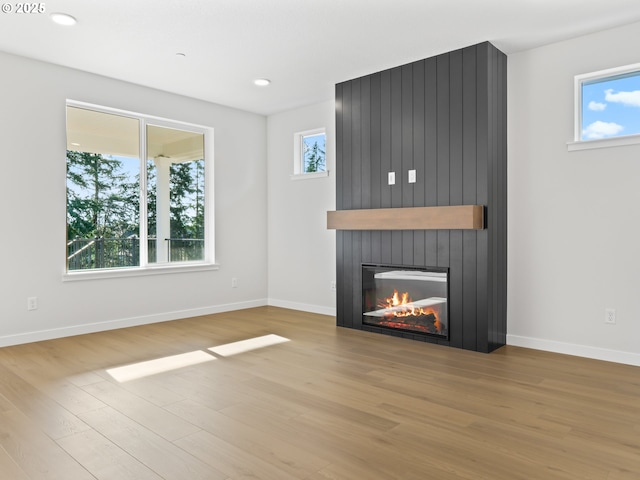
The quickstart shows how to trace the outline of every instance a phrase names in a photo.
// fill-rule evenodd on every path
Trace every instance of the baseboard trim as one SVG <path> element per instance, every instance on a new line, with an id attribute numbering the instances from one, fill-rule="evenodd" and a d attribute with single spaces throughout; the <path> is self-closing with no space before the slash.
<path id="1" fill-rule="evenodd" d="M 337 311 L 335 307 L 328 307 L 316 305 L 300 303 L 270 298 L 268 300 L 268 305 L 272 306 L 301 311 L 331 316 L 336 316 Z"/>
<path id="2" fill-rule="evenodd" d="M 336 316 L 336 308 L 269 298 L 262 299 L 169 312 L 81 325 L 9 335 L 0 337 L 0 347 L 4 347 L 72 336 L 175 320 L 179 319 L 258 307 L 267 305 L 331 316 Z M 640 354 L 548 340 L 508 334 L 506 344 L 522 347 L 607 361 L 636 366 L 640 366 Z"/>
<path id="3" fill-rule="evenodd" d="M 0 347 L 4 347 L 84 334 L 85 334 L 163 322 L 198 316 L 213 314 L 258 307 L 268 305 L 267 299 L 259 299 L 249 301 L 190 309 L 122 319 L 73 326 L 4 336 L 0 337 Z"/>
<path id="4" fill-rule="evenodd" d="M 640 366 L 640 354 L 628 352 L 613 350 L 590 346 L 580 345 L 515 335 L 507 335 L 507 344 L 510 345 L 540 350 L 583 357 L 635 366 Z"/>

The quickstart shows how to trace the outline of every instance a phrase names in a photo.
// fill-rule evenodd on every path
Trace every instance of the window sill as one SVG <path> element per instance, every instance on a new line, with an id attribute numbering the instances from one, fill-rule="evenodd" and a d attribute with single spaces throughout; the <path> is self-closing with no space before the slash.
<path id="1" fill-rule="evenodd" d="M 206 271 L 219 270 L 219 264 L 191 264 L 184 263 L 180 264 L 129 268 L 91 270 L 67 272 L 62 277 L 63 282 L 79 281 L 112 278 L 122 278 L 179 273 L 184 273 Z"/>
<path id="2" fill-rule="evenodd" d="M 624 136 L 594 140 L 590 140 L 569 142 L 567 144 L 568 151 L 590 150 L 591 149 L 604 148 L 640 144 L 640 135 L 627 135 L 629 136 Z"/>
<path id="3" fill-rule="evenodd" d="M 302 180 L 315 178 L 328 177 L 329 175 L 329 171 L 324 171 L 324 172 L 302 173 L 298 174 L 294 174 L 290 176 L 291 180 Z"/>

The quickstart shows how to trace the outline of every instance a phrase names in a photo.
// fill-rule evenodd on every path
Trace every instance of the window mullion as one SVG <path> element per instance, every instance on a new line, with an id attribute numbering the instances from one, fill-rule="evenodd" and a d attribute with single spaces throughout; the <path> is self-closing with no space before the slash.
<path id="1" fill-rule="evenodd" d="M 140 147 L 140 183 L 139 220 L 140 256 L 140 266 L 143 267 L 147 266 L 149 262 L 148 257 L 148 227 L 147 202 L 148 198 L 147 191 L 147 160 L 146 121 L 141 118 L 140 123 L 139 143 Z"/>

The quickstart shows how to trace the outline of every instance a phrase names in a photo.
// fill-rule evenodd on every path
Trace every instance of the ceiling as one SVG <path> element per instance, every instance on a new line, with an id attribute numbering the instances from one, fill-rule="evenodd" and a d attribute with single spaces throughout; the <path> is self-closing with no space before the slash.
<path id="1" fill-rule="evenodd" d="M 640 1 L 636 0 L 135 0 L 46 0 L 44 14 L 0 13 L 0 51 L 29 57 L 261 114 L 267 115 L 332 98 L 336 83 L 488 40 L 507 54 L 601 30 L 640 21 Z M 78 22 L 73 28 L 55 25 L 48 16 L 53 12 L 65 12 L 77 18 Z M 267 88 L 253 85 L 255 78 L 268 78 L 273 82 Z"/>
<path id="2" fill-rule="evenodd" d="M 67 149 L 81 152 L 96 153 L 136 158 L 140 157 L 140 127 L 138 119 L 120 115 L 72 106 L 67 106 L 66 114 L 67 124 Z M 204 134 L 196 132 L 162 126 L 146 124 L 146 154 L 149 159 L 160 157 L 170 159 L 171 163 L 177 163 L 196 160 L 204 158 Z"/>

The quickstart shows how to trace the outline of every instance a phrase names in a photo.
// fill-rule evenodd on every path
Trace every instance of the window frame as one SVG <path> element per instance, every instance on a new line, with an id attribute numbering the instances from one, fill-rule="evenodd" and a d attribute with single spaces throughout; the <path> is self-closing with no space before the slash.
<path id="1" fill-rule="evenodd" d="M 122 116 L 138 120 L 139 126 L 140 178 L 140 252 L 140 265 L 127 267 L 78 270 L 68 270 L 66 246 L 67 240 L 65 227 L 65 247 L 63 259 L 63 281 L 69 281 L 125 277 L 209 270 L 216 270 L 220 267 L 215 260 L 214 173 L 214 131 L 212 127 L 114 108 L 70 99 L 66 99 L 65 108 L 65 119 L 68 107 L 80 108 L 96 112 Z M 149 263 L 147 253 L 148 248 L 147 213 L 147 181 L 146 174 L 147 152 L 147 125 L 183 130 L 202 134 L 204 145 L 204 189 L 205 193 L 204 208 L 205 212 L 204 239 L 204 259 L 200 261 L 161 263 Z M 64 225 L 67 221 L 67 210 L 65 206 Z M 65 120 L 65 140 L 67 133 L 67 124 Z M 67 179 L 65 172 L 65 188 Z M 66 203 L 66 187 L 65 189 L 65 205 Z"/>
<path id="2" fill-rule="evenodd" d="M 327 163 L 327 154 L 326 150 L 327 140 L 327 132 L 325 127 L 322 127 L 294 133 L 294 138 L 293 173 L 291 176 L 291 180 L 296 180 L 316 178 L 326 177 L 329 175 L 329 171 Z M 311 136 L 323 134 L 325 138 L 325 170 L 320 172 L 304 172 L 304 144 L 303 142 L 305 137 Z"/>
<path id="3" fill-rule="evenodd" d="M 574 136 L 573 141 L 567 143 L 569 151 L 629 145 L 640 144 L 640 134 L 634 134 L 620 135 L 598 139 L 585 140 L 581 139 L 582 133 L 582 125 L 583 113 L 582 102 L 583 85 L 593 81 L 616 77 L 627 74 L 640 73 L 640 63 L 617 67 L 574 76 Z"/>

